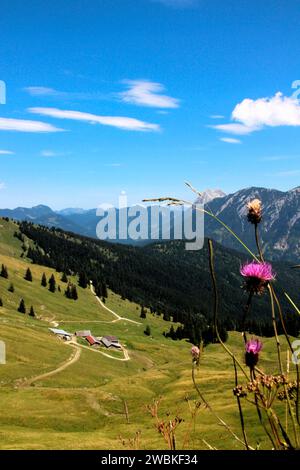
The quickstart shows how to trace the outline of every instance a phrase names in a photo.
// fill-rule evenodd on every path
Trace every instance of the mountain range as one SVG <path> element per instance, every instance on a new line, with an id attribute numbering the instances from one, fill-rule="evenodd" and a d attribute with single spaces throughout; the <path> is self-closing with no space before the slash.
<path id="1" fill-rule="evenodd" d="M 265 254 L 269 259 L 278 260 L 284 260 L 295 263 L 299 261 L 300 253 L 300 187 L 284 192 L 279 190 L 254 187 L 250 187 L 228 195 L 220 190 L 206 190 L 196 202 L 204 203 L 206 208 L 219 218 L 232 229 L 251 249 L 255 250 L 255 244 L 253 231 L 249 230 L 249 224 L 246 216 L 247 212 L 246 203 L 257 197 L 262 201 L 263 209 L 263 217 L 260 226 L 261 236 Z M 0 216 L 22 221 L 29 221 L 49 227 L 53 226 L 71 232 L 90 237 L 96 238 L 96 228 L 99 218 L 96 214 L 96 209 L 87 210 L 75 208 L 69 208 L 54 212 L 49 206 L 39 205 L 31 208 L 18 207 L 14 209 L 0 209 Z M 205 235 L 217 241 L 227 247 L 240 250 L 241 246 L 223 227 L 210 216 L 205 216 Z M 138 241 L 133 242 L 129 240 L 122 243 L 136 244 L 143 243 Z"/>

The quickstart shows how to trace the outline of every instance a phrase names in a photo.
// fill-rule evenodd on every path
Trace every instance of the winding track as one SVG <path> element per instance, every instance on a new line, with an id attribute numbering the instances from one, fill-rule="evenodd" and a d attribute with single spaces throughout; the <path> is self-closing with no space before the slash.
<path id="1" fill-rule="evenodd" d="M 39 375 L 27 380 L 22 383 L 21 387 L 29 386 L 33 383 L 37 381 L 45 379 L 60 372 L 64 370 L 71 365 L 77 362 L 79 359 L 81 355 L 81 350 L 76 343 L 72 343 L 72 345 L 74 349 L 70 357 L 63 363 L 57 368 L 53 370 Z M 71 347 L 71 343 L 67 343 L 70 345 Z"/>

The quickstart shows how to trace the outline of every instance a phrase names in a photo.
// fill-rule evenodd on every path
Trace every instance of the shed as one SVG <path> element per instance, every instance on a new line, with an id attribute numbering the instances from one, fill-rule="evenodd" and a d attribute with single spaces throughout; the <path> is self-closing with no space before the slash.
<path id="1" fill-rule="evenodd" d="M 75 335 L 79 337 L 84 337 L 84 338 L 88 336 L 92 336 L 92 334 L 90 330 L 83 330 L 81 331 L 77 331 L 76 330 Z"/>
<path id="2" fill-rule="evenodd" d="M 108 337 L 102 337 L 101 342 L 106 348 L 115 347 L 119 349 L 121 348 L 121 345 L 117 342 L 113 342 L 108 339 L 106 338 Z"/>
<path id="3" fill-rule="evenodd" d="M 93 346 L 101 343 L 95 338 L 91 335 L 87 336 L 85 338 L 91 346 Z"/>
<path id="4" fill-rule="evenodd" d="M 67 332 L 64 330 L 63 329 L 49 328 L 50 331 L 59 336 L 66 337 L 70 337 L 71 339 L 72 335 L 72 334 Z"/>
<path id="5" fill-rule="evenodd" d="M 117 343 L 119 342 L 117 337 L 108 335 L 107 335 L 102 338 L 104 338 L 111 343 Z"/>

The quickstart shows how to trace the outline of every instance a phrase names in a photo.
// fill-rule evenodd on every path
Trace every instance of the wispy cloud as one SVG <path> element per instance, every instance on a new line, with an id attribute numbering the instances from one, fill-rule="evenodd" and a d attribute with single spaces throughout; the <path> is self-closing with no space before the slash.
<path id="1" fill-rule="evenodd" d="M 199 2 L 199 0 L 151 0 L 152 2 L 161 3 L 165 5 L 170 7 L 181 8 L 185 8 L 194 6 L 198 4 Z"/>
<path id="2" fill-rule="evenodd" d="M 240 103 L 236 105 L 232 113 L 231 118 L 233 122 L 226 124 L 211 126 L 217 130 L 233 134 L 242 135 L 249 134 L 255 131 L 259 131 L 266 127 L 291 126 L 300 126 L 300 101 L 292 97 L 284 96 L 280 91 L 272 97 L 262 98 L 255 100 L 249 99 L 245 99 Z"/>
<path id="3" fill-rule="evenodd" d="M 7 150 L 0 150 L 0 155 L 14 155 L 14 152 Z"/>
<path id="4" fill-rule="evenodd" d="M 40 155 L 43 157 L 56 157 L 65 156 L 71 154 L 68 152 L 59 152 L 47 149 L 40 151 Z"/>
<path id="5" fill-rule="evenodd" d="M 64 130 L 59 128 L 58 128 L 50 124 L 38 121 L 27 120 L 23 120 L 7 118 L 0 118 L 0 130 L 5 131 L 13 131 L 22 132 L 37 133 L 60 132 Z"/>
<path id="6" fill-rule="evenodd" d="M 222 119 L 226 116 L 215 114 L 217 115 L 210 115 L 210 118 L 213 119 Z"/>
<path id="7" fill-rule="evenodd" d="M 225 138 L 220 138 L 219 140 L 226 143 L 233 144 L 240 144 L 241 142 L 241 140 L 235 138 L 223 137 Z"/>
<path id="8" fill-rule="evenodd" d="M 39 97 L 53 98 L 67 100 L 100 100 L 107 99 L 108 96 L 98 92 L 94 93 L 86 92 L 76 92 L 60 91 L 53 88 L 46 87 L 42 86 L 30 86 L 22 89 L 27 92 L 30 96 Z"/>
<path id="9" fill-rule="evenodd" d="M 124 102 L 140 106 L 143 106 L 159 108 L 179 108 L 179 100 L 170 96 L 163 94 L 165 88 L 162 84 L 150 81 L 144 80 L 126 80 L 122 82 L 129 88 L 124 92 L 118 94 L 119 98 Z"/>
<path id="10" fill-rule="evenodd" d="M 0 190 L 5 189 L 6 186 L 4 182 L 0 182 Z"/>
<path id="11" fill-rule="evenodd" d="M 87 113 L 78 111 L 68 110 L 63 110 L 55 108 L 35 107 L 27 109 L 32 113 L 46 116 L 61 119 L 66 119 L 80 121 L 85 121 L 91 124 L 99 124 L 119 128 L 124 130 L 137 131 L 156 131 L 160 130 L 159 125 L 146 122 L 133 118 L 128 117 L 114 116 L 104 116 Z"/>
<path id="12" fill-rule="evenodd" d="M 272 176 L 283 177 L 291 177 L 300 175 L 300 170 L 283 170 L 285 171 L 280 171 L 272 174 Z M 270 176 L 269 174 L 268 176 Z"/>
<path id="13" fill-rule="evenodd" d="M 61 94 L 61 92 L 59 92 L 56 90 L 55 89 L 41 86 L 31 86 L 27 87 L 24 87 L 23 90 L 30 94 L 32 96 L 52 96 L 56 97 L 56 96 Z"/>

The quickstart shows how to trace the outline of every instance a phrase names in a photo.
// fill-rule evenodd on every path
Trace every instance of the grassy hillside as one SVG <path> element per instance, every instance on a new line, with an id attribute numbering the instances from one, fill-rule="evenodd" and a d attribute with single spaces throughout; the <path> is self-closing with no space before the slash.
<path id="1" fill-rule="evenodd" d="M 62 274 L 45 267 L 30 264 L 29 260 L 21 258 L 22 242 L 13 236 L 17 226 L 12 222 L 1 221 L 0 236 L 0 264 L 4 263 L 8 267 L 9 279 L 0 278 L 0 296 L 4 303 L 0 310 L 0 339 L 6 343 L 7 353 L 7 364 L 0 367 L 0 449 L 112 449 L 129 448 L 134 445 L 129 441 L 140 431 L 140 449 L 166 449 L 166 444 L 155 428 L 155 421 L 145 407 L 162 396 L 159 412 L 160 418 L 167 421 L 177 415 L 185 420 L 178 427 L 177 448 L 206 449 L 208 443 L 220 449 L 241 448 L 239 443 L 231 439 L 217 423 L 208 410 L 201 406 L 194 426 L 190 410 L 198 399 L 191 380 L 190 344 L 185 341 L 173 341 L 164 337 L 162 333 L 170 328 L 170 323 L 148 311 L 146 319 L 140 320 L 140 305 L 124 300 L 110 291 L 105 305 L 124 319 L 119 319 L 99 304 L 91 290 L 78 288 L 79 299 L 75 301 L 67 299 L 63 293 L 65 285 L 60 280 Z M 220 345 L 211 345 L 206 348 L 198 376 L 202 389 L 217 411 L 239 434 L 239 420 L 235 402 L 232 398 L 234 379 L 231 360 L 224 353 Z M 71 345 L 59 340 L 47 330 L 54 322 L 71 333 L 78 329 L 91 329 L 94 335 L 117 335 L 129 355 L 129 360 L 121 361 L 123 352 L 102 351 L 112 357 L 97 353 L 91 348 Z M 247 428 L 250 440 L 253 444 L 261 440 L 261 447 L 265 448 L 267 444 L 261 429 L 256 426 L 257 418 L 251 406 L 246 408 Z M 275 357 L 274 339 L 265 339 L 261 367 L 274 372 Z M 53 293 L 41 285 L 40 280 L 43 272 L 49 277 L 53 272 L 62 291 Z M 242 358 L 243 350 L 241 334 L 231 333 L 228 344 Z M 38 318 L 32 318 L 17 311 L 20 298 L 24 298 L 27 308 L 33 305 Z M 24 273 L 29 265 L 33 275 L 33 283 L 24 280 Z M 147 324 L 151 327 L 151 336 L 145 336 L 144 331 Z M 7 290 L 12 281 L 16 290 L 12 293 Z M 128 417 L 125 411 L 125 402 L 128 409 Z"/>

